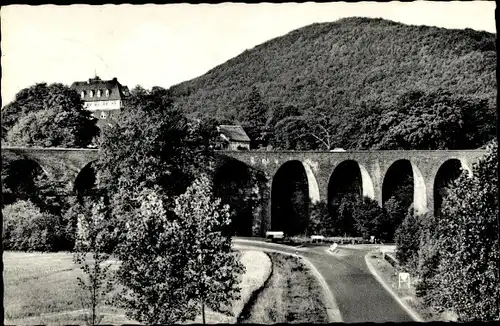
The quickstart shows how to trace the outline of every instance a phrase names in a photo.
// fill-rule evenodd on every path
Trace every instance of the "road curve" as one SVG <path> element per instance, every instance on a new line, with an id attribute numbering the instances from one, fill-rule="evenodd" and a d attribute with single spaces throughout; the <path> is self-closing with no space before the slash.
<path id="1" fill-rule="evenodd" d="M 338 253 L 333 255 L 326 252 L 325 247 L 303 248 L 298 249 L 290 246 L 280 245 L 265 242 L 233 238 L 233 242 L 235 245 L 273 251 L 278 250 L 304 257 L 317 269 L 326 282 L 334 296 L 343 321 L 347 323 L 356 322 L 413 322 L 412 318 L 382 286 L 373 276 L 366 265 L 364 257 L 370 248 L 359 249 L 340 247 Z"/>

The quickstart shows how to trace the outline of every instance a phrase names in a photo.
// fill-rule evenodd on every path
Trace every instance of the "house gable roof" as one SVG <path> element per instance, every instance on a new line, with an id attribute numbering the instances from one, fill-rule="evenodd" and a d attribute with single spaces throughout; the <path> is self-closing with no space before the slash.
<path id="1" fill-rule="evenodd" d="M 244 130 L 240 125 L 220 125 L 218 128 L 219 133 L 220 133 L 227 137 L 230 141 L 249 142 L 250 142 L 250 139 Z"/>
<path id="2" fill-rule="evenodd" d="M 92 78 L 87 81 L 80 81 L 74 82 L 70 87 L 76 91 L 80 94 L 84 91 L 84 96 L 82 99 L 87 102 L 99 101 L 116 100 L 120 100 L 130 95 L 130 93 L 127 86 L 124 86 L 119 83 L 115 77 L 111 80 L 102 80 L 98 77 L 95 78 Z M 101 95 L 99 98 L 96 94 L 99 89 L 101 91 Z M 93 97 L 90 97 L 90 93 L 92 91 L 94 92 Z M 106 96 L 106 90 L 109 90 L 109 96 Z"/>

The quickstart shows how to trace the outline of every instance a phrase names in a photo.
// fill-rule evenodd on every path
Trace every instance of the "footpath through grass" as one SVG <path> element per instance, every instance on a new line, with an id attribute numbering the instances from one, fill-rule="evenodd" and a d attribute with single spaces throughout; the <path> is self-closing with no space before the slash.
<path id="1" fill-rule="evenodd" d="M 49 324 L 53 325 L 76 324 L 84 324 L 86 311 L 81 304 L 82 290 L 78 287 L 76 278 L 83 275 L 78 265 L 73 263 L 71 253 L 38 253 L 4 252 L 3 256 L 4 270 L 4 311 L 5 317 L 4 324 Z M 265 253 L 258 251 L 248 251 L 244 250 L 240 259 L 246 268 L 246 273 L 242 276 L 241 287 L 241 298 L 233 303 L 233 312 L 235 316 L 240 313 L 253 291 L 261 286 L 268 277 L 271 270 L 271 261 Z M 102 324 L 129 324 L 138 322 L 126 318 L 124 310 L 104 305 L 101 310 L 103 317 Z M 206 323 L 234 323 L 237 319 L 207 310 Z M 201 322 L 201 315 L 194 322 Z"/>
<path id="2" fill-rule="evenodd" d="M 262 324 L 283 323 L 328 323 L 328 316 L 326 310 L 321 300 L 321 296 L 322 290 L 316 279 L 303 262 L 298 257 L 276 253 L 269 253 L 273 264 L 273 270 L 270 278 L 249 310 L 247 315 L 241 318 L 241 323 L 258 323 Z"/>
<path id="3" fill-rule="evenodd" d="M 398 297 L 422 318 L 425 322 L 436 321 L 454 321 L 454 317 L 447 313 L 439 314 L 432 311 L 423 304 L 420 298 L 416 296 L 414 284 L 415 280 L 413 275 L 410 275 L 410 287 L 408 287 L 406 283 L 402 283 L 399 289 L 398 276 L 399 271 L 394 267 L 383 257 L 383 253 L 379 250 L 375 250 L 367 255 L 367 260 L 386 284 L 396 293 Z M 395 252 L 388 252 L 393 257 L 395 257 Z"/>

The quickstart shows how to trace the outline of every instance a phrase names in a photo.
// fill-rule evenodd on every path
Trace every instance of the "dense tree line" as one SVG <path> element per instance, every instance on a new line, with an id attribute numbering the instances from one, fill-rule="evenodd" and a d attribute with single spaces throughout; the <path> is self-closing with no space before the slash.
<path id="1" fill-rule="evenodd" d="M 495 107 L 485 99 L 480 99 L 465 95 L 458 95 L 442 89 L 430 93 L 419 90 L 411 90 L 395 98 L 393 103 L 370 107 L 352 107 L 348 110 L 334 110 L 325 107 L 315 106 L 301 112 L 295 107 L 280 107 L 272 113 L 254 87 L 249 94 L 253 101 L 248 101 L 240 115 L 240 121 L 252 140 L 252 148 L 267 147 L 284 150 L 330 150 L 336 148 L 341 148 L 358 150 L 381 149 L 426 150 L 435 149 L 471 149 L 480 147 L 496 136 L 496 128 L 497 116 Z"/>
<path id="2" fill-rule="evenodd" d="M 465 172 L 450 184 L 439 216 L 428 215 L 416 216 L 410 211 L 396 233 L 397 257 L 400 268 L 413 274 L 418 280 L 416 284 L 417 296 L 421 298 L 424 304 L 437 313 L 452 312 L 459 321 L 488 321 L 499 320 L 500 312 L 498 304 L 499 290 L 499 275 L 498 264 L 500 257 L 498 221 L 498 144 L 496 140 L 488 144 L 488 154 L 474 165 L 474 175 L 470 176 Z"/>

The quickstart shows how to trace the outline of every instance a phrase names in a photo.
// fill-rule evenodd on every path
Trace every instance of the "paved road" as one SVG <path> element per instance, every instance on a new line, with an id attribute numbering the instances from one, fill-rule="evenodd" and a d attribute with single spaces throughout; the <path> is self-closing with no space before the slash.
<path id="1" fill-rule="evenodd" d="M 365 254 L 369 251 L 369 247 L 356 248 L 347 246 L 339 246 L 339 251 L 334 255 L 325 252 L 326 247 L 313 247 L 297 249 L 289 246 L 279 246 L 280 250 L 291 253 L 296 253 L 307 258 L 318 270 L 324 278 L 334 296 L 344 322 L 409 322 L 414 321 L 408 314 L 380 284 L 373 276 L 367 268 L 364 258 Z M 250 242 L 238 239 L 233 239 L 235 244 L 262 249 L 277 249 L 277 246 L 270 243 L 254 241 Z"/>

